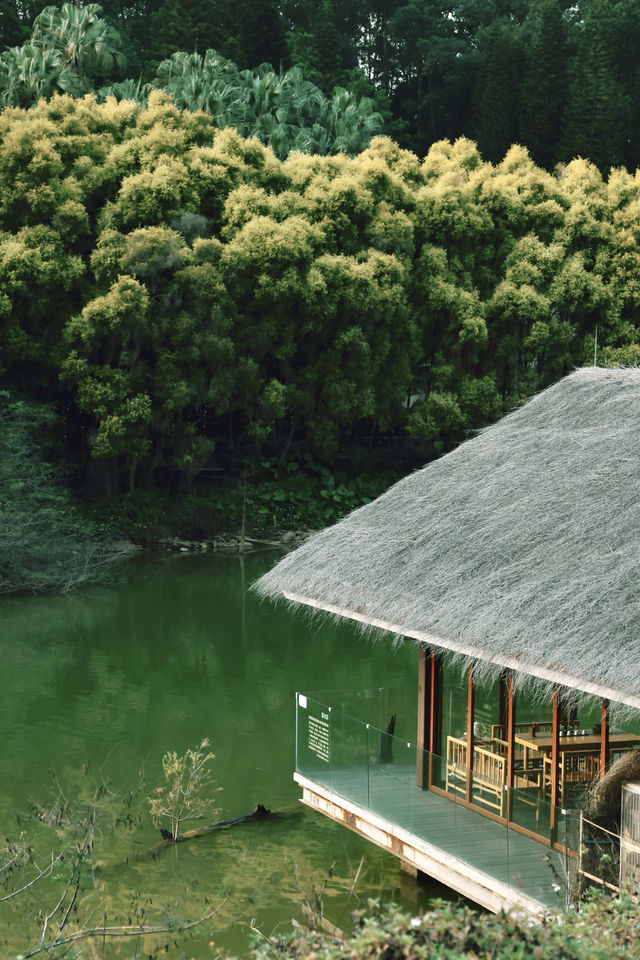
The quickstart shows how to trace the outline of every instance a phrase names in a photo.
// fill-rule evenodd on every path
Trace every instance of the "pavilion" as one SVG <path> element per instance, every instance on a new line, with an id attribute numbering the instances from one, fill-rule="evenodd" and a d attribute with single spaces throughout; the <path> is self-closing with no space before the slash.
<path id="1" fill-rule="evenodd" d="M 296 779 L 303 786 L 303 800 L 397 854 L 402 859 L 495 910 L 513 904 L 536 915 L 556 905 L 535 886 L 512 882 L 517 870 L 512 855 L 494 866 L 474 857 L 479 815 L 515 845 L 525 838 L 562 856 L 565 867 L 573 854 L 568 825 L 588 782 L 604 775 L 613 759 L 640 743 L 640 559 L 638 525 L 640 494 L 640 369 L 606 369 L 580 368 L 446 455 L 401 480 L 380 497 L 319 534 L 283 559 L 254 586 L 262 595 L 361 623 L 366 630 L 414 640 L 418 648 L 418 725 L 415 744 L 407 744 L 414 773 L 407 807 L 397 783 L 400 769 L 371 756 L 372 727 L 352 717 L 338 719 L 331 706 L 298 694 L 298 750 Z M 437 802 L 440 830 L 426 835 L 420 824 L 420 804 Z M 455 800 L 455 849 L 440 838 Z"/>

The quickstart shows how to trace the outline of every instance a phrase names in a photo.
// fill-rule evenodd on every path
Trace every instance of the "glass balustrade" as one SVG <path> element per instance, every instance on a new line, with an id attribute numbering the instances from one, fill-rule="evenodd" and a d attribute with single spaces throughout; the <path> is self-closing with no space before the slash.
<path id="1" fill-rule="evenodd" d="M 446 757 L 431 754 L 386 731 L 341 712 L 312 697 L 298 694 L 296 716 L 296 768 L 299 774 L 378 817 L 542 903 L 555 913 L 566 909 L 569 902 L 577 838 L 574 812 L 556 808 L 554 812 L 545 798 L 541 779 L 534 770 L 516 776 L 517 789 L 506 789 L 503 758 L 493 754 L 486 743 L 474 752 L 474 769 L 469 771 L 462 742 L 448 746 Z M 546 846 L 534 838 L 556 841 L 554 846 Z M 429 782 L 434 790 L 425 789 Z"/>

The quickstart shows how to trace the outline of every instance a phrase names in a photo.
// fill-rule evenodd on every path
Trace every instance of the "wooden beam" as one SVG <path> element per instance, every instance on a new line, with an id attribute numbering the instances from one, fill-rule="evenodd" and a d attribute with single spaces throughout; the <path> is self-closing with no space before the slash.
<path id="1" fill-rule="evenodd" d="M 504 678 L 503 682 L 506 686 L 506 716 L 507 764 L 506 778 L 507 794 L 506 813 L 507 821 L 511 821 L 513 808 L 514 768 L 515 746 L 515 697 L 513 672 L 508 672 Z"/>
<path id="2" fill-rule="evenodd" d="M 551 838 L 551 842 L 554 843 L 557 831 L 557 812 L 559 797 L 559 764 L 560 760 L 559 741 L 560 711 L 560 702 L 558 685 L 554 683 L 553 688 L 552 730 L 551 769 L 551 796 L 550 800 L 551 806 L 550 820 Z"/>
<path id="3" fill-rule="evenodd" d="M 468 669 L 467 692 L 467 752 L 466 775 L 466 799 L 468 803 L 472 802 L 473 764 L 474 738 L 473 726 L 474 718 L 474 696 L 473 673 L 473 663 L 469 662 Z"/>
<path id="4" fill-rule="evenodd" d="M 385 633 L 402 635 L 441 649 L 452 651 L 468 657 L 483 659 L 483 651 L 470 645 L 456 643 L 421 630 L 417 630 L 376 617 L 372 617 L 344 607 L 316 600 L 294 592 L 284 591 L 282 595 L 292 602 L 299 603 L 369 625 L 381 628 Z M 579 690 L 598 697 L 606 697 L 611 700 L 622 703 L 640 710 L 640 696 L 619 690 L 560 671 L 558 667 L 551 667 L 536 663 L 527 665 L 526 674 L 551 682 L 556 682 L 565 687 Z M 486 661 L 502 668 L 522 672 L 524 668 L 518 658 L 504 657 L 491 657 Z"/>
<path id="5" fill-rule="evenodd" d="M 601 736 L 600 759 L 600 777 L 605 777 L 609 763 L 609 751 L 610 747 L 609 738 L 609 701 L 603 697 L 601 708 Z"/>

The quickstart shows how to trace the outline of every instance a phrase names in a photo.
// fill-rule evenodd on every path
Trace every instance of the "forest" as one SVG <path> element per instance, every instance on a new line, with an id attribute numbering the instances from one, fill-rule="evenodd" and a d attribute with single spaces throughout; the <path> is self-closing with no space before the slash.
<path id="1" fill-rule="evenodd" d="M 157 78 L 159 66 L 181 51 L 184 57 L 203 58 L 209 49 L 243 73 L 268 63 L 278 77 L 294 68 L 329 99 L 337 86 L 346 89 L 356 101 L 370 98 L 384 119 L 383 132 L 422 158 L 432 143 L 464 136 L 475 141 L 484 159 L 499 162 L 513 142 L 525 146 L 534 162 L 548 169 L 582 155 L 606 173 L 611 165 L 635 169 L 640 163 L 640 64 L 636 55 L 640 42 L 640 8 L 630 0 L 458 0 L 446 5 L 429 0 L 171 0 L 103 0 L 101 15 L 109 30 L 100 37 L 102 57 L 96 83 L 100 86 L 126 82 L 129 96 Z M 0 50 L 6 51 L 0 64 L 1 102 L 16 102 L 15 73 L 46 95 L 55 59 L 49 56 L 34 57 L 33 21 L 47 6 L 47 0 L 3 0 L 0 11 Z M 192 63 L 182 72 L 180 96 L 198 106 L 198 68 Z"/>
<path id="2" fill-rule="evenodd" d="M 322 494 L 338 512 L 377 492 L 336 486 L 338 471 L 359 482 L 392 466 L 397 476 L 443 452 L 581 363 L 638 363 L 639 270 L 634 76 L 634 5 L 594 0 L 571 6 L 555 0 L 461 4 L 444 12 L 429 2 L 312 4 L 262 0 L 244 15 L 239 1 L 108 3 L 102 6 L 5 2 L 0 15 L 0 225 L 0 348 L 3 490 L 23 491 L 24 455 L 51 504 L 51 476 L 36 454 L 62 465 L 67 487 L 102 498 L 169 485 L 186 491 L 203 475 L 276 479 L 312 472 L 331 481 Z M 314 524 L 333 520 L 331 509 L 313 517 Z"/>
<path id="3" fill-rule="evenodd" d="M 196 474 L 202 467 L 269 455 L 284 461 L 303 445 L 329 459 L 340 445 L 372 443 L 404 434 L 441 450 L 583 362 L 593 362 L 597 346 L 599 361 L 637 359 L 638 283 L 637 175 L 618 168 L 605 181 L 595 166 L 579 158 L 552 175 L 534 164 L 523 147 L 513 146 L 498 165 L 484 160 L 471 140 L 441 141 L 422 159 L 382 137 L 356 156 L 292 154 L 283 162 L 257 139 L 244 139 L 230 127 L 218 131 L 204 112 L 179 111 L 165 92 L 153 91 L 147 105 L 57 95 L 29 110 L 8 107 L 0 116 L 0 358 L 4 388 L 57 404 L 64 417 L 66 450 L 78 468 L 100 463 L 107 493 L 147 483 L 161 465 Z"/>
<path id="4" fill-rule="evenodd" d="M 121 536 L 140 542 L 163 527 L 200 540 L 229 527 L 262 536 L 326 524 L 381 492 L 390 480 L 441 454 L 581 364 L 640 364 L 640 5 L 628 0 L 464 0 L 448 5 L 422 0 L 125 0 L 51 6 L 44 0 L 2 0 L 0 7 L 0 595 L 63 591 L 111 572 Z M 391 911 L 362 921 L 352 944 L 302 936 L 287 947 L 291 957 L 320 950 L 331 956 L 404 956 L 407 945 L 418 955 L 484 956 L 497 940 L 512 941 L 523 955 L 624 956 L 637 930 L 636 908 L 623 899 L 617 909 L 602 901 L 563 926 L 477 921 L 461 907 L 416 920 Z M 69 873 L 78 891 L 81 873 Z"/>

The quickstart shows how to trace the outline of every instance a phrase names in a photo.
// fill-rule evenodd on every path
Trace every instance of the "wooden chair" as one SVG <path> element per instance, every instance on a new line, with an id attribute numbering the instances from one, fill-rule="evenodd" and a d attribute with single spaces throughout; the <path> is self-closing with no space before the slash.
<path id="1" fill-rule="evenodd" d="M 471 793 L 473 802 L 487 807 L 500 816 L 504 816 L 505 794 L 506 758 L 493 750 L 491 741 L 482 741 L 481 747 L 474 743 L 473 756 L 472 785 Z M 467 791 L 467 756 L 468 746 L 466 740 L 448 736 L 447 741 L 446 778 L 446 791 L 466 797 Z"/>
<path id="2" fill-rule="evenodd" d="M 558 767 L 559 801 L 564 802 L 567 789 L 571 784 L 587 784 L 598 778 L 600 771 L 600 754 L 596 752 L 569 752 L 561 751 Z M 545 755 L 543 763 L 543 796 L 549 801 L 551 794 L 552 762 L 551 756 Z"/>
<path id="3" fill-rule="evenodd" d="M 537 771 L 542 772 L 542 760 L 538 751 L 517 742 L 514 746 L 514 768 L 516 772 L 529 772 L 533 774 Z M 528 721 L 514 724 L 514 734 L 532 733 L 550 733 L 552 725 L 551 721 Z M 491 727 L 491 736 L 499 747 L 499 751 L 506 757 L 508 748 L 504 724 L 496 724 Z"/>

